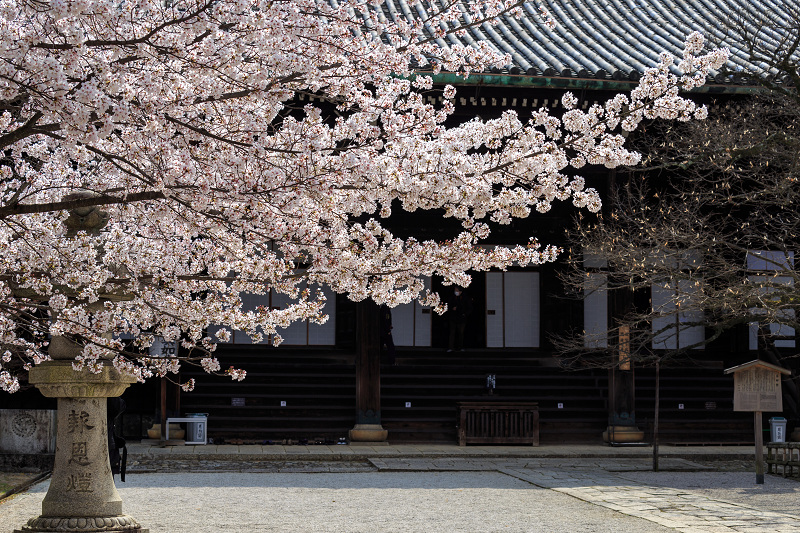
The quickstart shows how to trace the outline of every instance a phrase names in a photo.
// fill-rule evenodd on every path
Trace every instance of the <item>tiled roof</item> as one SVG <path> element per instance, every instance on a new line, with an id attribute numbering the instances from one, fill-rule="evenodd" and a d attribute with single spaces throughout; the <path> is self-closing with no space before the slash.
<path id="1" fill-rule="evenodd" d="M 720 42 L 731 49 L 731 57 L 726 70 L 752 72 L 768 75 L 764 64 L 752 64 L 748 53 L 731 33 L 725 21 L 741 15 L 742 19 L 751 21 L 750 28 L 766 46 L 780 47 L 784 39 L 795 37 L 786 22 L 787 12 L 800 13 L 800 0 L 544 0 L 540 3 L 556 21 L 555 29 L 548 28 L 535 3 L 525 3 L 523 18 L 503 16 L 496 25 L 485 24 L 472 28 L 463 36 L 448 35 L 436 41 L 444 46 L 459 42 L 471 45 L 482 40 L 498 51 L 510 54 L 512 62 L 507 69 L 513 74 L 628 79 L 657 64 L 659 52 L 667 51 L 680 56 L 685 36 L 696 29 L 713 42 Z M 386 17 L 392 19 L 424 16 L 429 0 L 386 0 L 383 7 Z M 772 24 L 754 24 L 764 17 L 779 21 Z M 435 5 L 449 4 L 451 0 L 430 0 Z"/>

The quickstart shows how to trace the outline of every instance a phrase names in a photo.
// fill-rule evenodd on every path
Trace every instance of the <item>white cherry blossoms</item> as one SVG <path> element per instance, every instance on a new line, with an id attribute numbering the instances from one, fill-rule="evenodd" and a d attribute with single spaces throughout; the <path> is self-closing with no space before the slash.
<path id="1" fill-rule="evenodd" d="M 369 298 L 392 306 L 417 300 L 442 310 L 438 296 L 427 291 L 423 278 L 437 276 L 446 284 L 469 284 L 469 272 L 553 262 L 559 250 L 531 239 L 513 246 L 490 246 L 494 227 L 550 209 L 554 202 L 571 201 L 576 207 L 599 211 L 600 196 L 574 171 L 586 165 L 616 166 L 637 163 L 639 155 L 625 149 L 623 133 L 649 118 L 689 119 L 702 117 L 703 111 L 677 93 L 695 86 L 726 57 L 723 50 L 700 56 L 702 38 L 691 35 L 683 58 L 684 76 L 671 74 L 674 59 L 665 55 L 660 66 L 646 73 L 635 91 L 582 111 L 573 95 L 565 94 L 563 115 L 543 108 L 526 117 L 509 110 L 497 118 L 448 126 L 458 88 L 437 86 L 431 73 L 443 69 L 464 73 L 508 64 L 509 59 L 483 45 L 442 47 L 436 36 L 459 32 L 489 16 L 527 16 L 521 2 L 457 2 L 427 11 L 426 18 L 388 20 L 377 3 L 357 0 L 343 2 L 291 1 L 106 0 L 40 3 L 0 0 L 0 123 L 0 277 L 0 353 L 0 388 L 11 392 L 19 386 L 13 370 L 46 360 L 48 337 L 64 335 L 84 347 L 72 365 L 96 372 L 106 363 L 141 380 L 176 373 L 186 361 L 239 381 L 245 372 L 224 366 L 214 355 L 218 343 L 230 340 L 232 331 L 279 345 L 282 329 L 297 321 L 327 321 L 322 285 L 357 301 Z M 393 231 L 393 214 L 432 210 L 458 221 L 458 229 L 442 241 Z M 180 343 L 178 357 L 151 357 L 148 352 L 156 336 Z M 290 301 L 282 306 L 247 307 L 247 297 L 257 295 Z M 428 103 L 429 95 L 444 97 L 441 104 Z"/>

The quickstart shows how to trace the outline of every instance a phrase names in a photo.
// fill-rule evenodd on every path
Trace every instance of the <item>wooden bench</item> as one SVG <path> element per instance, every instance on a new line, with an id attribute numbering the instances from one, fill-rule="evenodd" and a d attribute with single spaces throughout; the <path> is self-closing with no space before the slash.
<path id="1" fill-rule="evenodd" d="M 530 444 L 534 446 L 539 446 L 539 423 L 538 402 L 505 402 L 487 401 L 479 402 L 458 402 L 459 416 L 458 437 L 460 447 L 469 444 Z"/>
<path id="2" fill-rule="evenodd" d="M 800 477 L 800 442 L 796 442 L 778 443 L 772 442 L 766 444 L 767 452 L 766 460 L 768 473 L 780 474 L 784 477 Z"/>

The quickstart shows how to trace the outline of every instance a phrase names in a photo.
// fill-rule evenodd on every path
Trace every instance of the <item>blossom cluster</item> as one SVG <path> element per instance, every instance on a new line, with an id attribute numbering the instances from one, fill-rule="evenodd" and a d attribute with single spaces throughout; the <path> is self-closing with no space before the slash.
<path id="1" fill-rule="evenodd" d="M 85 346 L 73 366 L 97 372 L 106 361 L 141 380 L 178 371 L 181 358 L 146 357 L 155 336 L 180 341 L 183 353 L 209 372 L 220 372 L 214 345 L 239 329 L 257 340 L 267 336 L 280 343 L 279 329 L 299 320 L 325 321 L 324 296 L 303 288 L 322 284 L 353 299 L 398 305 L 418 298 L 442 310 L 438 297 L 425 291 L 424 277 L 438 276 L 447 284 L 468 284 L 468 271 L 552 262 L 558 250 L 532 240 L 515 247 L 485 247 L 493 226 L 549 209 L 555 201 L 571 201 L 576 207 L 599 211 L 601 197 L 573 171 L 587 164 L 612 167 L 638 162 L 638 154 L 625 149 L 622 130 L 631 131 L 645 118 L 694 118 L 704 113 L 677 91 L 695 85 L 726 56 L 718 51 L 701 57 L 697 36 L 691 36 L 683 62 L 685 76 L 670 74 L 674 58 L 663 56 L 661 66 L 646 73 L 635 91 L 582 111 L 573 95 L 565 95 L 563 117 L 543 108 L 524 118 L 509 110 L 497 118 L 444 126 L 454 109 L 455 87 L 434 87 L 434 78 L 418 68 L 468 73 L 509 63 L 486 46 L 443 46 L 430 32 L 454 33 L 495 16 L 521 16 L 520 1 L 452 2 L 438 9 L 432 2 L 424 17 L 387 19 L 378 3 L 362 0 L 277 2 L 262 0 L 116 0 L 31 2 L 0 0 L 0 148 L 7 154 L 0 166 L 0 304 L 0 342 L 28 365 L 45 358 L 47 336 L 69 336 Z M 393 210 L 440 210 L 461 223 L 461 232 L 444 242 L 395 236 L 385 224 Z M 284 309 L 244 309 L 242 294 L 267 294 L 273 291 L 295 299 Z M 0 387 L 11 392 L 17 386 L 14 376 L 2 369 Z M 69 229 L 77 221 L 104 220 L 93 229 Z M 436 106 L 424 97 L 433 91 L 445 98 Z M 231 379 L 244 379 L 244 371 L 228 369 Z M 221 326 L 215 337 L 207 335 L 210 326 Z"/>

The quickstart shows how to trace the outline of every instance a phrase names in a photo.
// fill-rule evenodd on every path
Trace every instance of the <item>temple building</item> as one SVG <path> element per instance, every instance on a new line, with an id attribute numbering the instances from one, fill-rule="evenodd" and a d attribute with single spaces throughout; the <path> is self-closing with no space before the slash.
<path id="1" fill-rule="evenodd" d="M 540 443 L 600 442 L 606 429 L 626 417 L 641 430 L 644 442 L 651 438 L 656 373 L 649 366 L 564 368 L 552 338 L 573 331 L 605 331 L 612 326 L 621 304 L 600 291 L 583 299 L 568 298 L 561 278 L 562 260 L 540 266 L 493 272 L 475 272 L 464 294 L 463 338 L 454 328 L 453 311 L 440 315 L 415 302 L 390 309 L 394 354 L 380 344 L 381 312 L 373 303 L 355 303 L 326 289 L 328 321 L 324 324 L 298 323 L 281 332 L 284 344 L 274 348 L 268 339 L 257 345 L 241 331 L 216 351 L 222 367 L 234 366 L 248 371 L 246 381 L 236 382 L 186 367 L 180 379 L 195 378 L 196 388 L 190 393 L 156 381 L 130 387 L 123 397 L 127 400 L 126 437 L 138 438 L 163 408 L 171 416 L 208 413 L 208 436 L 216 442 L 333 442 L 351 438 L 355 426 L 379 427 L 387 432 L 389 442 L 456 442 L 459 435 L 459 404 L 536 404 Z M 442 36 L 440 45 L 483 42 L 512 58 L 507 68 L 461 78 L 445 71 L 434 76 L 435 84 L 457 86 L 453 122 L 496 117 L 509 108 L 523 117 L 542 107 L 558 110 L 566 90 L 577 96 L 581 110 L 634 87 L 645 70 L 658 64 L 661 51 L 680 57 L 686 35 L 696 30 L 731 47 L 724 23 L 730 19 L 758 21 L 763 14 L 782 14 L 785 3 L 777 0 L 714 2 L 695 0 L 589 0 L 578 2 L 555 0 L 542 3 L 556 23 L 551 30 L 533 2 L 524 6 L 524 18 L 503 17 L 496 25 L 476 25 L 462 36 Z M 661 443 L 753 443 L 752 415 L 733 411 L 733 377 L 722 370 L 758 358 L 758 348 L 746 326 L 698 349 L 691 363 L 661 369 Z M 773 74 L 751 61 L 747 49 L 732 47 L 728 66 L 688 96 L 714 110 L 736 103 L 759 89 L 757 82 L 742 73 Z M 549 212 L 518 220 L 493 232 L 491 245 L 525 243 L 532 235 L 545 244 L 566 245 L 565 229 L 571 224 L 577 208 L 557 201 Z M 395 234 L 447 240 L 459 227 L 438 213 L 406 213 L 396 208 L 389 225 Z M 615 183 L 626 178 L 625 171 L 586 167 L 580 173 L 606 199 Z M 383 10 L 388 18 L 425 16 L 421 2 L 386 0 Z M 284 295 L 245 297 L 246 306 L 279 308 L 287 303 Z M 784 37 L 778 28 L 749 28 L 777 46 Z M 431 288 L 452 301 L 454 291 L 435 278 L 426 280 Z M 781 350 L 795 351 L 794 331 L 782 331 Z M 695 328 L 682 337 L 682 343 L 704 335 L 703 328 Z M 658 289 L 638 297 L 657 306 Z M 602 208 L 608 213 L 616 207 L 607 201 Z"/>

